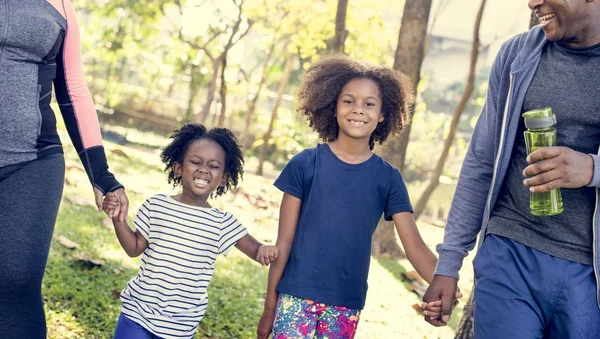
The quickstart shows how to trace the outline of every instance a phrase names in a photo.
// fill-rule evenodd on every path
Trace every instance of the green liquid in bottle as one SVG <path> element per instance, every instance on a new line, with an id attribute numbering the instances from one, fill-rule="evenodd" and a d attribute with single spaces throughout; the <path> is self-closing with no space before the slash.
<path id="1" fill-rule="evenodd" d="M 540 193 L 530 193 L 530 211 L 532 215 L 539 216 L 552 216 L 557 215 L 563 212 L 563 203 L 560 189 L 555 189 L 548 192 Z M 533 128 L 529 127 L 524 133 L 525 142 L 528 154 L 541 148 L 551 146 L 556 146 L 556 129 L 553 127 Z M 551 118 L 553 112 L 548 109 L 527 112 L 522 115 L 526 118 L 530 118 L 547 117 L 548 111 Z"/>

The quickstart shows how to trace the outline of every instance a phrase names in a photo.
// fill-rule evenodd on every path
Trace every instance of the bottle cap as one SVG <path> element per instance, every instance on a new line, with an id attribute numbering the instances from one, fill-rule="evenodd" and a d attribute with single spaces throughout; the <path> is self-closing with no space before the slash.
<path id="1" fill-rule="evenodd" d="M 551 107 L 547 107 L 528 111 L 522 114 L 522 116 L 524 119 L 525 127 L 529 129 L 532 128 L 534 129 L 551 127 L 556 124 L 556 117 L 553 113 Z"/>

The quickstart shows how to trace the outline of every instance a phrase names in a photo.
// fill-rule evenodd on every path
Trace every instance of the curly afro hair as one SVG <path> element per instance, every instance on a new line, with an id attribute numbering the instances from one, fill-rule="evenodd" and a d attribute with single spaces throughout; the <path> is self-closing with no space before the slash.
<path id="1" fill-rule="evenodd" d="M 378 86 L 382 101 L 382 112 L 384 119 L 373 132 L 370 139 L 370 148 L 373 149 L 375 142 L 381 144 L 392 134 L 399 132 L 402 128 L 408 117 L 409 106 L 413 103 L 412 87 L 407 78 L 401 73 L 388 68 L 368 65 L 343 56 L 332 56 L 323 59 L 311 65 L 305 73 L 298 92 L 299 103 L 298 112 L 307 116 L 310 125 L 326 143 L 337 139 L 339 127 L 335 117 L 337 101 L 343 87 L 352 80 L 358 78 L 369 79 L 375 82 Z"/>
<path id="2" fill-rule="evenodd" d="M 202 139 L 208 139 L 213 141 L 222 147 L 225 153 L 225 162 L 224 173 L 227 177 L 227 182 L 216 189 L 216 197 L 225 193 L 231 188 L 237 187 L 238 183 L 243 177 L 243 170 L 244 158 L 242 150 L 235 136 L 229 129 L 223 128 L 214 128 L 207 130 L 202 124 L 186 124 L 180 129 L 176 131 L 169 137 L 173 139 L 170 144 L 163 149 L 161 153 L 161 159 L 165 166 L 165 170 L 168 174 L 168 182 L 176 186 L 181 183 L 182 178 L 175 175 L 173 168 L 175 163 L 183 164 L 185 154 L 192 143 L 197 140 Z"/>

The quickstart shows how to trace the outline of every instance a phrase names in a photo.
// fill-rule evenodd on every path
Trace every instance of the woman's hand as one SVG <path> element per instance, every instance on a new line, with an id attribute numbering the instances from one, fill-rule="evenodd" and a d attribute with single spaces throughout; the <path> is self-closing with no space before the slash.
<path id="1" fill-rule="evenodd" d="M 118 200 L 119 204 L 118 217 L 118 221 L 125 222 L 127 218 L 128 208 L 129 201 L 123 188 L 120 188 L 112 192 Z M 104 195 L 98 188 L 94 187 L 94 192 L 96 205 L 98 208 L 98 212 L 102 212 L 103 198 Z"/>

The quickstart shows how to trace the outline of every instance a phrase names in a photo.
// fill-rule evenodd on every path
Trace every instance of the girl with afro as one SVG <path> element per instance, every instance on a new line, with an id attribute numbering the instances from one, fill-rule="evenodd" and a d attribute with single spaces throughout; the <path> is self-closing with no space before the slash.
<path id="1" fill-rule="evenodd" d="M 140 208 L 134 221 L 135 231 L 118 219 L 119 202 L 114 194 L 108 194 L 104 201 L 104 210 L 112 219 L 119 242 L 129 256 L 136 257 L 142 254 L 141 265 L 138 275 L 130 280 L 121 294 L 122 307 L 115 331 L 115 339 L 168 338 L 193 338 L 208 304 L 207 287 L 213 275 L 216 257 L 220 254 L 226 255 L 233 246 L 264 266 L 276 259 L 278 252 L 276 247 L 263 245 L 251 236 L 232 214 L 211 206 L 208 201 L 209 197 L 221 195 L 237 185 L 243 174 L 243 153 L 232 132 L 223 128 L 208 129 L 198 124 L 187 124 L 171 136 L 172 142 L 162 151 L 161 158 L 164 163 L 169 182 L 182 187 L 181 193 L 173 196 L 158 193 L 146 200 Z"/>
<path id="2" fill-rule="evenodd" d="M 312 65 L 306 72 L 299 90 L 299 112 L 307 117 L 310 125 L 324 142 L 301 152 L 291 159 L 275 182 L 275 186 L 283 191 L 277 243 L 280 255 L 270 268 L 264 311 L 257 330 L 258 338 L 265 339 L 272 333 L 274 339 L 287 338 L 354 338 L 361 311 L 365 304 L 371 249 L 372 236 L 382 215 L 389 221 L 393 220 L 408 258 L 421 276 L 428 282 L 432 279 L 437 259 L 421 238 L 412 214 L 412 207 L 406 187 L 399 170 L 373 152 L 375 142 L 380 144 L 403 127 L 408 107 L 413 101 L 409 84 L 401 74 L 388 68 L 371 66 L 340 56 L 327 58 Z M 428 309 L 434 316 L 439 310 L 439 304 L 432 304 Z"/>

